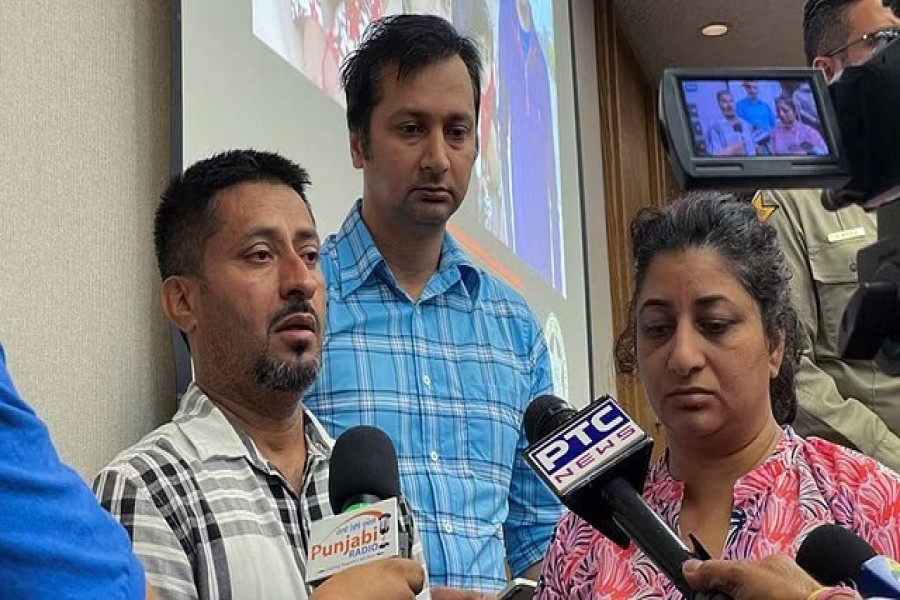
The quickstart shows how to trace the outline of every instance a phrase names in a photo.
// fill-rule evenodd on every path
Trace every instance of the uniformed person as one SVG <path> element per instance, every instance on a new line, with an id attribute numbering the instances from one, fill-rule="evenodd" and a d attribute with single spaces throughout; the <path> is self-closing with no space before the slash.
<path id="1" fill-rule="evenodd" d="M 761 192 L 754 201 L 760 216 L 776 228 L 787 263 L 793 275 L 791 282 L 792 299 L 801 322 L 803 353 L 796 380 L 799 413 L 793 427 L 804 436 L 813 435 L 856 448 L 895 470 L 900 470 L 900 380 L 885 374 L 871 361 L 852 361 L 841 358 L 838 351 L 838 335 L 843 312 L 857 287 L 857 254 L 860 249 L 876 241 L 876 221 L 874 215 L 855 205 L 833 212 L 823 209 L 820 198 L 821 190 L 799 190 Z"/>
<path id="2" fill-rule="evenodd" d="M 825 210 L 820 200 L 821 190 L 763 191 L 753 199 L 761 218 L 768 220 L 777 229 L 788 265 L 793 272 L 792 293 L 804 335 L 804 353 L 796 381 L 799 406 L 795 429 L 804 436 L 814 435 L 856 448 L 900 472 L 900 378 L 891 378 L 870 361 L 848 361 L 839 356 L 837 342 L 842 315 L 857 285 L 857 254 L 860 249 L 876 241 L 876 216 L 854 205 L 835 212 Z M 862 63 L 894 37 L 893 32 L 900 27 L 900 19 L 879 0 L 807 0 L 804 11 L 804 46 L 809 64 L 822 70 L 828 82 L 835 80 L 845 67 Z"/>

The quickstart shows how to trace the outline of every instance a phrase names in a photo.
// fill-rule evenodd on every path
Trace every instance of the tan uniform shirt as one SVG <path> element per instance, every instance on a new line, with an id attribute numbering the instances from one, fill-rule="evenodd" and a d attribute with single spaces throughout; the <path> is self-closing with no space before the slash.
<path id="1" fill-rule="evenodd" d="M 900 378 L 892 378 L 880 371 L 873 362 L 844 360 L 838 354 L 838 333 L 843 312 L 857 285 L 857 251 L 877 240 L 876 218 L 855 205 L 833 213 L 822 208 L 819 190 L 762 191 L 761 204 L 755 200 L 760 216 L 777 229 L 788 266 L 793 275 L 791 283 L 793 301 L 801 323 L 803 355 L 796 382 L 799 408 L 795 429 L 803 435 L 814 435 L 857 448 L 895 470 L 900 472 Z"/>

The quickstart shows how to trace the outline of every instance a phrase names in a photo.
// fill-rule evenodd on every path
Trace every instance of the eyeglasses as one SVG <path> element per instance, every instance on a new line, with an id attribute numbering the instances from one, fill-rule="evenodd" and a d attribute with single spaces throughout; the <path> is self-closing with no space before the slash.
<path id="1" fill-rule="evenodd" d="M 827 53 L 823 56 L 830 58 L 845 52 L 852 47 L 863 43 L 867 43 L 871 46 L 873 54 L 887 46 L 891 42 L 900 37 L 900 28 L 886 28 L 865 34 L 859 38 Z"/>

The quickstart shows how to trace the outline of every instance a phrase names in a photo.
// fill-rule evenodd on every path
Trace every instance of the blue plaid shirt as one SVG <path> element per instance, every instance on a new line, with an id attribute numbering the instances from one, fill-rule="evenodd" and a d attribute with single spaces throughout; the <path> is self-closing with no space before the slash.
<path id="1" fill-rule="evenodd" d="M 476 268 L 449 235 L 444 238 L 439 267 L 416 302 L 400 288 L 361 219 L 358 201 L 338 233 L 327 238 L 322 249 L 322 266 L 327 284 L 328 319 L 322 371 L 314 388 L 304 396 L 304 402 L 334 436 L 358 424 L 375 425 L 388 433 L 396 444 L 402 485 L 420 527 L 432 584 L 496 592 L 506 581 L 504 557 L 515 575 L 542 559 L 562 507 L 532 472 L 522 457 L 526 442 L 522 428 L 523 413 L 531 399 L 553 388 L 549 356 L 539 324 L 523 298 L 497 279 Z"/>

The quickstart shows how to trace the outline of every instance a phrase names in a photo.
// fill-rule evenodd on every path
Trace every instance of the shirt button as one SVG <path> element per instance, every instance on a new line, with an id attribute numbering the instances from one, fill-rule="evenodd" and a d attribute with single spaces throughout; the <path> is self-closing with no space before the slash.
<path id="1" fill-rule="evenodd" d="M 439 459 L 439 455 L 438 454 L 435 450 L 430 453 L 430 457 L 432 461 L 436 463 Z"/>
<path id="2" fill-rule="evenodd" d="M 422 381 L 426 387 L 427 385 L 429 388 L 431 384 L 431 380 L 429 376 L 428 375 L 424 375 L 422 379 Z"/>
<path id="3" fill-rule="evenodd" d="M 451 523 L 449 522 L 445 522 L 444 527 L 444 531 L 449 534 L 453 532 L 453 527 Z"/>
<path id="4" fill-rule="evenodd" d="M 857 264 L 855 261 L 851 261 L 849 265 L 851 272 L 856 272 L 857 268 Z"/>

